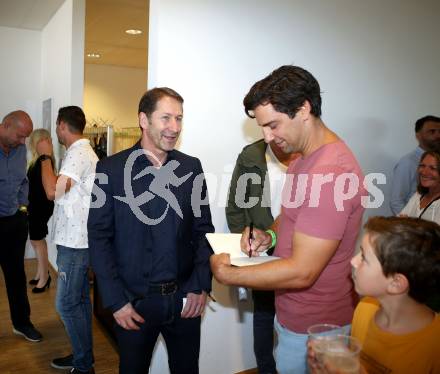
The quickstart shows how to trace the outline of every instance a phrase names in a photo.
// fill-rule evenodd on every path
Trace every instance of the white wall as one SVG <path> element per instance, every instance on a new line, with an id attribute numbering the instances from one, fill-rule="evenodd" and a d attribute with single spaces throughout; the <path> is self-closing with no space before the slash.
<path id="1" fill-rule="evenodd" d="M 137 109 L 140 98 L 146 89 L 147 75 L 146 69 L 141 69 L 118 66 L 86 64 L 85 68 L 84 91 L 84 109 L 88 122 L 95 121 L 101 124 L 101 120 L 118 127 L 138 127 Z"/>
<path id="2" fill-rule="evenodd" d="M 0 27 L 0 59 L 1 63 L 0 76 L 0 120 L 8 113 L 14 110 L 21 109 L 29 113 L 34 123 L 34 127 L 39 127 L 41 120 L 41 104 L 40 100 L 41 94 L 40 76 L 41 66 L 41 33 L 36 31 L 4 27 Z"/>
<path id="3" fill-rule="evenodd" d="M 85 14 L 85 0 L 66 0 L 42 31 L 42 46 L 41 50 L 42 66 L 41 74 L 42 100 L 52 98 L 52 136 L 56 145 L 55 123 L 59 107 L 70 105 L 77 105 L 82 107 L 83 102 L 84 60 L 84 36 Z M 48 240 L 49 261 L 56 269 L 56 247 Z M 58 159 L 64 150 L 60 146 L 55 146 L 55 154 Z"/>
<path id="4" fill-rule="evenodd" d="M 19 109 L 26 111 L 31 117 L 35 128 L 41 127 L 41 86 L 40 82 L 41 72 L 41 32 L 37 31 L 14 28 L 0 27 L 0 59 L 1 63 L 0 76 L 0 120 L 11 111 Z M 29 242 L 26 247 L 25 257 L 33 257 L 34 253 Z"/>
<path id="5" fill-rule="evenodd" d="M 83 86 L 84 74 L 83 70 L 84 46 L 84 40 L 85 4 L 84 0 L 66 0 L 42 31 L 42 67 L 41 80 L 43 101 L 48 98 L 53 98 L 53 116 L 52 129 L 54 130 L 56 115 L 59 107 L 69 105 L 75 105 L 82 106 L 83 102 Z"/>
<path id="6" fill-rule="evenodd" d="M 438 115 L 440 110 L 440 52 L 437 27 L 440 10 L 440 2 L 433 0 L 390 0 L 386 1 L 320 0 L 311 1 L 291 0 L 269 2 L 250 0 L 221 2 L 210 0 L 166 1 L 150 0 L 150 25 L 148 82 L 150 87 L 167 85 L 177 90 L 185 99 L 185 121 L 180 150 L 201 158 L 205 171 L 220 177 L 226 170 L 230 171 L 241 148 L 261 135 L 254 121 L 247 119 L 243 111 L 242 100 L 252 84 L 280 65 L 294 63 L 311 71 L 320 82 L 323 93 L 323 121 L 345 140 L 357 156 L 365 172 L 383 172 L 389 177 L 393 166 L 399 157 L 415 147 L 413 124 L 417 118 L 429 113 Z M 230 290 L 214 284 L 215 295 L 221 300 L 206 316 L 202 328 L 201 372 L 215 374 L 236 372 L 256 365 L 251 352 L 250 318 L 246 315 L 243 323 L 238 324 L 235 299 Z M 223 203 L 226 194 L 219 198 L 210 184 L 213 218 L 217 231 L 226 231 Z M 166 364 L 159 351 L 151 373 L 167 373 Z M 390 214 L 387 204 L 367 214 Z M 382 186 L 386 197 L 390 187 Z"/>

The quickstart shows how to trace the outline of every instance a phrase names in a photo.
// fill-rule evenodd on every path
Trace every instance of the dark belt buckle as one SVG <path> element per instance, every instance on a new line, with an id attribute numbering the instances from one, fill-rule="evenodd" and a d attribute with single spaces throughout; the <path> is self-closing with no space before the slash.
<path id="1" fill-rule="evenodd" d="M 165 296 L 173 294 L 177 291 L 177 284 L 174 282 L 168 282 L 170 283 L 166 283 L 159 285 L 161 286 L 160 293 L 161 291 L 161 295 Z"/>

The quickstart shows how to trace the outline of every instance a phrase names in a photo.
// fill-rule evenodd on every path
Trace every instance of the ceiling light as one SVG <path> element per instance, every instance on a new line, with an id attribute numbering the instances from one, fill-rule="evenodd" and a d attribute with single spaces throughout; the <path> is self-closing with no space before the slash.
<path id="1" fill-rule="evenodd" d="M 100 54 L 98 53 L 89 53 L 88 52 L 87 57 L 92 58 L 100 58 Z"/>
<path id="2" fill-rule="evenodd" d="M 142 30 L 136 29 L 128 29 L 124 31 L 126 32 L 124 33 L 126 33 L 130 35 L 137 35 L 142 34 Z"/>

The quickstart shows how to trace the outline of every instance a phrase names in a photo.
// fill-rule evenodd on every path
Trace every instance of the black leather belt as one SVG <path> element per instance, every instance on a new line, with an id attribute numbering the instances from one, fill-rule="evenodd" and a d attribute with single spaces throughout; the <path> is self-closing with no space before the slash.
<path id="1" fill-rule="evenodd" d="M 149 287 L 149 293 L 152 294 L 160 294 L 164 296 L 173 294 L 177 291 L 178 287 L 177 283 L 173 281 L 174 282 L 170 282 L 159 284 L 150 284 Z"/>

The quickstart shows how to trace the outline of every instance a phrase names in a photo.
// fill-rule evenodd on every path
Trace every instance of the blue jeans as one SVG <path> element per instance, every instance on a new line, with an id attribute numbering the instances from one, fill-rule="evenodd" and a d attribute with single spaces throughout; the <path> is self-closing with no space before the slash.
<path id="1" fill-rule="evenodd" d="M 275 352 L 275 357 L 278 374 L 304 374 L 308 373 L 307 358 L 307 346 L 308 334 L 296 333 L 284 327 L 278 322 L 276 317 L 274 323 L 278 338 L 278 343 Z M 351 325 L 347 325 L 343 327 L 344 333 L 349 334 Z"/>
<path id="2" fill-rule="evenodd" d="M 58 277 L 56 300 L 56 308 L 63 322 L 71 343 L 73 352 L 73 366 L 82 371 L 90 370 L 93 364 L 92 339 L 92 311 L 89 292 L 88 270 L 89 266 L 89 250 L 73 248 L 57 245 L 58 254 L 57 255 Z"/>

